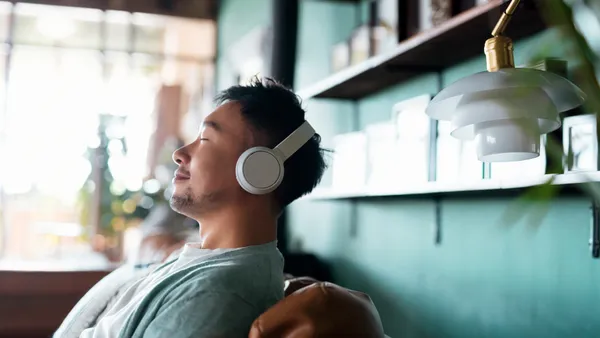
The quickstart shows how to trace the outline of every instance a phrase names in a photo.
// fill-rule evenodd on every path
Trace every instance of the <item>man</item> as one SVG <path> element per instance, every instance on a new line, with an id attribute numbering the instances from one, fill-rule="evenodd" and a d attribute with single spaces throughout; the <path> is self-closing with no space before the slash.
<path id="1" fill-rule="evenodd" d="M 305 113 L 294 93 L 272 80 L 260 81 L 256 79 L 247 86 L 234 86 L 220 93 L 217 98 L 218 107 L 206 117 L 199 135 L 195 141 L 175 151 L 173 158 L 178 166 L 175 174 L 171 204 L 174 210 L 196 220 L 200 225 L 200 242 L 186 244 L 181 253 L 130 285 L 93 325 L 82 332 L 80 337 L 102 337 L 221 338 L 247 337 L 251 325 L 254 320 L 283 297 L 283 259 L 276 246 L 277 219 L 284 207 L 303 195 L 308 193 L 319 183 L 325 167 L 320 141 L 320 137 L 317 133 L 285 162 L 285 174 L 281 185 L 271 193 L 260 195 L 251 194 L 242 189 L 236 178 L 236 164 L 241 154 L 251 147 L 264 146 L 272 148 L 305 122 Z"/>

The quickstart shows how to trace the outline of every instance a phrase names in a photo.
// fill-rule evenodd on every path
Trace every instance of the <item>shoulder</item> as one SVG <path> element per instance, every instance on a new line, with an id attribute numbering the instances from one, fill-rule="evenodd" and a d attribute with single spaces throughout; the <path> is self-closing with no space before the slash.
<path id="1" fill-rule="evenodd" d="M 227 293 L 239 298 L 257 308 L 262 310 L 267 308 L 283 298 L 284 281 L 283 276 L 283 258 L 276 248 L 270 249 L 263 247 L 235 250 L 218 255 L 208 260 L 179 271 L 173 282 L 175 287 L 167 294 L 168 301 L 185 298 L 189 298 L 199 294 L 213 293 L 220 294 Z"/>
<path id="2" fill-rule="evenodd" d="M 283 260 L 274 253 L 262 252 L 257 253 L 240 251 L 234 251 L 219 255 L 205 262 L 200 263 L 182 271 L 180 277 L 181 287 L 195 291 L 212 292 L 226 292 L 235 291 L 243 296 L 247 293 L 253 293 L 259 295 L 266 292 L 271 292 L 275 289 L 283 287 Z"/>

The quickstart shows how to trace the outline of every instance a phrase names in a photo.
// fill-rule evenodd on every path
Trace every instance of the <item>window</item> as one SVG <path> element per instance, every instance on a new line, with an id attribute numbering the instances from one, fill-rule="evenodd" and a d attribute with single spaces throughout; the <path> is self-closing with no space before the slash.
<path id="1" fill-rule="evenodd" d="M 132 14 L 127 12 L 117 11 L 106 11 L 106 38 L 104 42 L 107 50 L 121 51 L 124 52 L 129 51 L 130 47 L 131 35 L 132 30 L 131 23 Z"/>
<path id="2" fill-rule="evenodd" d="M 152 152 L 151 142 L 159 127 L 156 122 L 156 107 L 157 95 L 163 86 L 182 86 L 180 115 L 199 115 L 202 105 L 199 101 L 207 88 L 206 76 L 213 73 L 214 23 L 207 21 L 171 18 L 137 13 L 16 3 L 0 2 L 0 83 L 0 164 L 0 250 L 0 267 L 34 268 L 41 265 L 47 268 L 69 269 L 102 267 L 122 259 L 124 240 L 132 241 L 131 236 L 124 235 L 125 229 L 136 226 L 142 218 L 134 211 L 139 207 L 149 208 L 152 204 L 134 197 L 144 189 L 144 182 L 152 171 L 149 167 L 149 156 Z M 8 28 L 11 14 L 14 18 L 13 30 Z"/>
<path id="3" fill-rule="evenodd" d="M 6 41 L 8 37 L 9 25 L 9 20 L 12 8 L 13 5 L 9 2 L 0 1 L 0 37 L 1 41 Z"/>
<path id="4" fill-rule="evenodd" d="M 5 96 L 6 90 L 5 86 L 6 70 L 6 63 L 8 52 L 8 46 L 2 43 L 0 46 L 0 159 L 4 157 L 2 152 L 5 147 L 6 116 L 5 101 Z M 0 252 L 7 245 L 6 226 L 6 218 L 4 196 L 4 189 L 2 177 L 4 176 L 3 170 L 4 166 L 0 166 Z M 0 3 L 0 9 L 5 4 Z M 3 22 L 0 19 L 0 24 Z"/>
<path id="5" fill-rule="evenodd" d="M 187 58 L 210 58 L 215 52 L 215 28 L 213 24 L 204 20 L 194 20 L 179 18 L 166 17 L 155 15 L 135 13 L 133 17 L 134 41 L 134 48 L 136 51 L 154 54 L 159 54 L 176 55 Z M 202 44 L 197 42 L 202 40 Z"/>
<path id="6" fill-rule="evenodd" d="M 61 7 L 18 3 L 15 7 L 15 14 L 14 35 L 13 39 L 16 44 L 29 45 L 43 45 L 69 47 L 90 48 L 100 49 L 101 43 L 102 11 L 94 9 Z"/>

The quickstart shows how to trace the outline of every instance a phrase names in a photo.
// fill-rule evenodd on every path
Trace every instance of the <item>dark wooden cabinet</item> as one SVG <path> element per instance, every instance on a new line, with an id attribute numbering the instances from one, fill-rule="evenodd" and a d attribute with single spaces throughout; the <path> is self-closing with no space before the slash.
<path id="1" fill-rule="evenodd" d="M 45 338 L 50 337 L 73 307 L 88 290 L 111 271 L 58 271 L 54 272 L 24 271 L 0 271 L 0 338 Z"/>

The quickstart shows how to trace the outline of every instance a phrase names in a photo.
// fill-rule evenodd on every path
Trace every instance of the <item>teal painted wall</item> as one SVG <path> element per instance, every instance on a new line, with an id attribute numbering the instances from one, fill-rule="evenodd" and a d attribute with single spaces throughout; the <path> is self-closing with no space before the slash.
<path id="1" fill-rule="evenodd" d="M 235 84 L 235 77 L 230 62 L 227 57 L 227 50 L 243 36 L 254 28 L 260 26 L 268 26 L 271 19 L 271 10 L 272 4 L 271 0 L 228 0 L 224 1 L 220 1 L 219 16 L 217 24 L 217 35 L 216 88 L 221 89 Z"/>
<path id="2" fill-rule="evenodd" d="M 531 205 L 533 212 L 547 210 L 546 216 L 537 228 L 524 219 L 512 224 L 503 222 L 503 217 L 513 204 L 512 198 L 491 198 L 484 199 L 446 199 L 441 202 L 442 243 L 434 244 L 434 202 L 429 200 L 392 199 L 364 200 L 355 203 L 344 201 L 297 201 L 289 209 L 292 240 L 303 250 L 315 253 L 331 264 L 337 283 L 366 292 L 372 297 L 380 313 L 387 335 L 394 337 L 600 337 L 600 261 L 592 260 L 588 247 L 590 217 L 589 202 L 584 198 L 561 198 L 545 208 Z M 362 15 L 353 5 L 301 0 L 296 89 L 301 88 L 329 75 L 329 46 L 346 38 Z M 331 100 L 311 100 L 305 103 L 310 121 L 324 138 L 324 147 L 331 147 L 331 136 L 389 118 L 391 107 L 395 102 L 420 94 L 437 92 L 435 75 L 426 75 L 368 97 L 356 103 Z M 270 12 L 270 0 L 225 0 L 223 4 L 219 25 L 219 48 L 225 48 L 253 26 L 264 24 Z M 559 37 L 554 32 L 544 32 L 534 38 L 517 42 L 516 61 L 521 64 L 547 50 L 548 43 L 555 43 Z M 466 75 L 485 69 L 484 58 L 477 57 L 444 72 L 443 79 L 446 85 Z M 229 83 L 226 63 L 219 59 L 219 87 Z M 329 184 L 331 175 L 328 171 L 322 184 Z M 557 50 L 552 56 L 565 57 L 563 50 Z"/>

